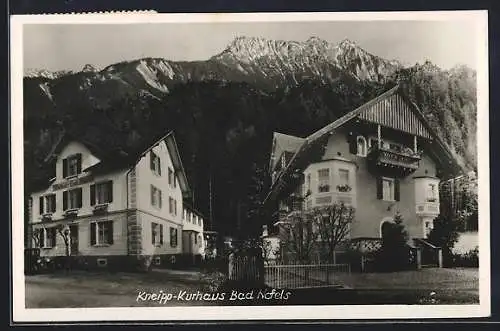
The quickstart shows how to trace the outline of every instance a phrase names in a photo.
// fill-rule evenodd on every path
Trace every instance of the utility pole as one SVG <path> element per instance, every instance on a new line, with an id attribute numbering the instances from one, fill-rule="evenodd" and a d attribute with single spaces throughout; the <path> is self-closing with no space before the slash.
<path id="1" fill-rule="evenodd" d="M 213 223 L 213 215 L 212 196 L 212 174 L 211 167 L 210 165 L 209 176 L 209 210 L 210 228 L 212 230 L 214 230 Z"/>

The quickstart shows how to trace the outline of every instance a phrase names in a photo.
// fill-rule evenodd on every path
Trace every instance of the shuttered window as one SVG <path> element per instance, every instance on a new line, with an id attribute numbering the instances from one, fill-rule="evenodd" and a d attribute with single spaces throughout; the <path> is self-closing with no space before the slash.
<path id="1" fill-rule="evenodd" d="M 154 173 L 159 176 L 161 176 L 161 160 L 159 156 L 155 153 L 152 151 L 151 150 L 150 157 L 150 167 L 153 173 Z"/>
<path id="2" fill-rule="evenodd" d="M 113 236 L 113 221 L 98 221 L 91 223 L 90 236 L 90 243 L 92 246 L 99 245 L 111 245 L 114 243 Z"/>
<path id="3" fill-rule="evenodd" d="M 94 184 L 90 186 L 90 200 L 92 206 L 98 204 L 111 203 L 113 200 L 113 182 L 112 180 L 101 183 Z"/>
<path id="4" fill-rule="evenodd" d="M 63 210 L 73 209 L 77 209 L 82 207 L 82 188 L 80 187 L 78 188 L 77 188 L 66 191 L 63 192 Z"/>
<path id="5" fill-rule="evenodd" d="M 39 247 L 42 248 L 52 248 L 56 246 L 57 236 L 57 231 L 55 227 L 50 227 L 52 228 L 44 228 L 40 229 L 38 233 L 39 237 Z"/>
<path id="6" fill-rule="evenodd" d="M 78 175 L 82 172 L 82 155 L 79 153 L 70 156 L 64 159 L 63 160 L 63 176 L 64 178 Z"/>
<path id="7" fill-rule="evenodd" d="M 382 177 L 377 178 L 377 198 L 387 201 L 400 201 L 400 183 L 399 179 L 390 178 Z"/>
<path id="8" fill-rule="evenodd" d="M 330 190 L 330 169 L 326 168 L 327 169 L 322 169 L 318 170 L 318 192 L 322 193 L 323 192 L 329 192 Z"/>
<path id="9" fill-rule="evenodd" d="M 41 196 L 39 199 L 39 214 L 41 215 L 49 213 L 54 213 L 56 210 L 56 195 L 54 194 L 47 194 L 49 195 Z"/>
<path id="10" fill-rule="evenodd" d="M 162 193 L 159 189 L 152 185 L 151 186 L 151 202 L 152 206 L 159 208 L 163 207 L 162 206 Z"/>
<path id="11" fill-rule="evenodd" d="M 173 247 L 177 247 L 178 233 L 177 229 L 175 228 L 170 227 L 170 246 Z"/>
<path id="12" fill-rule="evenodd" d="M 152 244 L 155 245 L 162 245 L 163 243 L 163 225 L 161 224 L 156 223 L 152 222 L 151 225 L 151 230 Z"/>

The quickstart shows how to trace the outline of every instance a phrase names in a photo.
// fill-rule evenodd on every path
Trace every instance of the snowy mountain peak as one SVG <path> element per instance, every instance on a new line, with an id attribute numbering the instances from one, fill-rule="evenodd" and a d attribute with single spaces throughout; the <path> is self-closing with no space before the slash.
<path id="1" fill-rule="evenodd" d="M 24 77 L 33 78 L 37 78 L 54 79 L 73 73 L 73 72 L 68 70 L 52 71 L 45 69 L 36 69 L 30 68 L 32 69 L 27 69 L 24 75 Z"/>
<path id="2" fill-rule="evenodd" d="M 94 66 L 90 64 L 86 64 L 82 69 L 81 71 L 84 72 L 98 72 L 99 70 Z"/>

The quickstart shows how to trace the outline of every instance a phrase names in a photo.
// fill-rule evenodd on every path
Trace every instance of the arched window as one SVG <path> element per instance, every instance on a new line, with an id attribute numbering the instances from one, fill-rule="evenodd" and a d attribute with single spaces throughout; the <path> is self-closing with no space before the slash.
<path id="1" fill-rule="evenodd" d="M 357 139 L 357 155 L 359 156 L 366 157 L 367 153 L 367 144 L 366 139 L 362 136 L 358 136 Z"/>

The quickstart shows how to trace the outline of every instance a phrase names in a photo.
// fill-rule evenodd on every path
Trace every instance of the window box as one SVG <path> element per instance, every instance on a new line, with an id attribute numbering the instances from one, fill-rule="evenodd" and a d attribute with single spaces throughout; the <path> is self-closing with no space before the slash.
<path id="1" fill-rule="evenodd" d="M 337 185 L 337 190 L 340 192 L 349 192 L 353 189 L 348 185 L 346 184 L 344 185 Z"/>
<path id="2" fill-rule="evenodd" d="M 319 185 L 318 188 L 318 192 L 321 193 L 326 193 L 330 191 L 330 185 L 326 184 L 322 184 L 324 185 Z"/>
<path id="3" fill-rule="evenodd" d="M 429 198 L 428 197 L 427 202 L 437 202 L 437 199 L 435 198 Z"/>
<path id="4" fill-rule="evenodd" d="M 41 220 L 43 221 L 47 221 L 52 220 L 52 213 L 45 213 L 41 216 Z"/>
<path id="5" fill-rule="evenodd" d="M 72 208 L 74 209 L 69 209 L 65 211 L 64 212 L 64 216 L 67 217 L 76 217 L 78 213 L 79 209 L 80 208 Z"/>
<path id="6" fill-rule="evenodd" d="M 95 214 L 99 214 L 106 213 L 108 210 L 108 203 L 101 203 L 103 204 L 98 204 L 94 206 L 93 213 Z"/>

